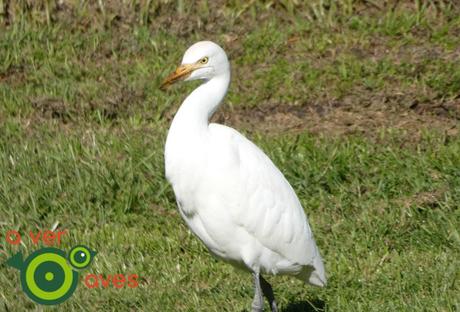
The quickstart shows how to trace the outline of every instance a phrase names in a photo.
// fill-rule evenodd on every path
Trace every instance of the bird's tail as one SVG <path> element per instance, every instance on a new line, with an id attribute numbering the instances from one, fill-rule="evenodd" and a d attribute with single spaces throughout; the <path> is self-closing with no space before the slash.
<path id="1" fill-rule="evenodd" d="M 326 285 L 327 281 L 323 262 L 320 256 L 318 255 L 314 258 L 313 265 L 313 270 L 310 274 L 308 278 L 308 283 L 309 283 L 316 286 L 323 287 Z"/>
<path id="2" fill-rule="evenodd" d="M 306 283 L 316 286 L 322 287 L 326 286 L 327 279 L 326 278 L 324 266 L 321 258 L 318 254 L 314 259 L 313 264 L 303 266 L 302 270 L 300 272 L 296 277 Z"/>

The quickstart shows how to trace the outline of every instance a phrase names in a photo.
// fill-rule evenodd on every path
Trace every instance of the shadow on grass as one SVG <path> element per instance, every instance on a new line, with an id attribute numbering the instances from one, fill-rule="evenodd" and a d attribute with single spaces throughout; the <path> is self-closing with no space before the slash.
<path id="1" fill-rule="evenodd" d="M 324 301 L 317 299 L 316 300 L 309 302 L 305 301 L 301 301 L 293 302 L 289 304 L 280 311 L 284 312 L 317 312 L 324 311 L 326 305 Z"/>

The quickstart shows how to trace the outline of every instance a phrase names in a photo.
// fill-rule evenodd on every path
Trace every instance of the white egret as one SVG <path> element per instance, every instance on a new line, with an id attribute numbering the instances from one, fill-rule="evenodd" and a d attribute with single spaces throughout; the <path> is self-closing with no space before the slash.
<path id="1" fill-rule="evenodd" d="M 311 285 L 324 286 L 326 282 L 324 266 L 304 211 L 293 189 L 280 171 L 263 151 L 237 131 L 229 127 L 208 121 L 219 106 L 227 91 L 230 80 L 230 65 L 225 52 L 221 47 L 211 41 L 203 41 L 194 44 L 186 51 L 181 64 L 162 84 L 162 88 L 180 80 L 186 81 L 200 79 L 205 81 L 187 97 L 175 115 L 168 133 L 165 148 L 165 166 L 166 176 L 173 188 L 180 213 L 190 229 L 205 245 L 213 256 L 254 274 L 255 294 L 252 304 L 253 311 L 263 311 L 264 295 L 268 300 L 272 311 L 277 311 L 275 299 L 270 285 L 261 274 L 290 274 Z"/>

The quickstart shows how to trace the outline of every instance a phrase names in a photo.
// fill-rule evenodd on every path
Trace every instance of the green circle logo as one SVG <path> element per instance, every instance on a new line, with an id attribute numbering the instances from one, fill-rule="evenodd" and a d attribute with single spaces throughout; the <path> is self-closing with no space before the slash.
<path id="1" fill-rule="evenodd" d="M 67 260 L 65 252 L 59 249 L 51 247 L 39 249 L 32 253 L 23 261 L 21 252 L 18 252 L 5 263 L 20 270 L 20 279 L 22 288 L 28 297 L 37 303 L 45 305 L 53 305 L 61 303 L 68 299 L 72 295 L 76 288 L 78 283 L 78 272 L 72 268 L 82 269 L 88 267 L 96 253 L 82 244 L 71 249 Z"/>
<path id="2" fill-rule="evenodd" d="M 83 269 L 87 267 L 91 262 L 95 254 L 96 253 L 92 251 L 87 247 L 83 245 L 78 245 L 80 246 L 76 246 L 70 250 L 69 255 L 69 261 L 72 266 L 77 269 Z"/>
<path id="3" fill-rule="evenodd" d="M 52 305 L 60 303 L 68 299 L 76 289 L 78 280 L 78 273 L 71 268 L 68 264 L 64 252 L 56 248 L 43 248 L 34 252 L 25 260 L 21 270 L 21 284 L 24 292 L 35 302 L 46 305 Z"/>

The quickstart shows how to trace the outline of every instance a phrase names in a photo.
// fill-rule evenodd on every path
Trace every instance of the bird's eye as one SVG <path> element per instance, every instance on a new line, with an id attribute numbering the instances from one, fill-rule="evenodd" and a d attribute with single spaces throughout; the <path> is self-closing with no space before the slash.
<path id="1" fill-rule="evenodd" d="M 199 63 L 204 64 L 206 64 L 208 61 L 208 57 L 206 57 L 202 58 L 199 62 Z"/>

